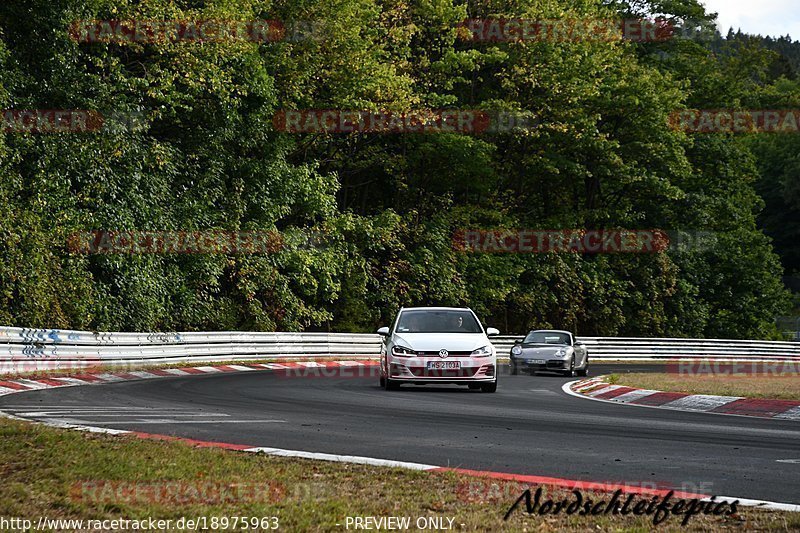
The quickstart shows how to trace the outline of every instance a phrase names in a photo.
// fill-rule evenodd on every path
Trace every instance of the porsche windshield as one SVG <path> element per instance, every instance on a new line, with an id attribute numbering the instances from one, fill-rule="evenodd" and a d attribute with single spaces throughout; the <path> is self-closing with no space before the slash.
<path id="1" fill-rule="evenodd" d="M 482 329 L 472 313 L 466 310 L 408 310 L 401 313 L 396 330 L 399 333 L 483 333 Z"/>
<path id="2" fill-rule="evenodd" d="M 523 341 L 526 344 L 547 344 L 570 345 L 570 339 L 568 334 L 555 332 L 534 331 L 529 333 Z"/>

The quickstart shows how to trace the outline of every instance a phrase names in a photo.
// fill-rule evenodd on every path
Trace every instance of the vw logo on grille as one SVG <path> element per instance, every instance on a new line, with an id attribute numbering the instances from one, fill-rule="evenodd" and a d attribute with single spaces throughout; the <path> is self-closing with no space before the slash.
<path id="1" fill-rule="evenodd" d="M 440 358 L 446 358 L 449 356 L 449 352 L 445 349 L 441 349 L 438 354 Z"/>

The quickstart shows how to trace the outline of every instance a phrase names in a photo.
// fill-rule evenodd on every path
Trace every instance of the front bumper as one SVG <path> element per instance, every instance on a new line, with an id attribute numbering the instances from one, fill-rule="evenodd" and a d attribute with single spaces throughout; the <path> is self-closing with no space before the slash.
<path id="1" fill-rule="evenodd" d="M 393 357 L 389 364 L 389 375 L 392 380 L 409 383 L 459 383 L 463 384 L 493 382 L 496 378 L 496 370 L 497 365 L 495 357 L 479 358 L 470 358 L 462 357 L 445 359 L 435 358 L 407 358 Z M 447 368 L 433 369 L 428 367 L 428 361 L 438 363 L 458 363 L 459 368 Z"/>
<path id="2" fill-rule="evenodd" d="M 564 371 L 569 370 L 569 359 L 549 359 L 543 360 L 534 360 L 518 359 L 512 358 L 510 364 L 513 368 L 514 364 L 519 371 Z"/>

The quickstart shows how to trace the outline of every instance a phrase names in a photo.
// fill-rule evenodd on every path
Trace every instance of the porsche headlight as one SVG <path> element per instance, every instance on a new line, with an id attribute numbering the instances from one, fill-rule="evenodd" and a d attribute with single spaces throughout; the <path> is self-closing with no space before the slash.
<path id="1" fill-rule="evenodd" d="M 416 355 L 414 351 L 409 348 L 403 347 L 405 346 L 396 345 L 392 347 L 392 355 L 396 356 L 407 357 L 412 357 Z"/>
<path id="2" fill-rule="evenodd" d="M 561 357 L 566 356 L 568 352 L 567 351 L 566 349 L 562 348 L 555 353 L 556 356 Z"/>
<path id="3" fill-rule="evenodd" d="M 488 345 L 475 350 L 470 354 L 473 356 L 482 357 L 491 356 L 492 352 L 491 347 Z"/>
<path id="4" fill-rule="evenodd" d="M 522 350 L 521 346 L 517 345 L 513 347 L 512 346 L 511 353 L 515 355 L 520 355 L 522 354 Z"/>

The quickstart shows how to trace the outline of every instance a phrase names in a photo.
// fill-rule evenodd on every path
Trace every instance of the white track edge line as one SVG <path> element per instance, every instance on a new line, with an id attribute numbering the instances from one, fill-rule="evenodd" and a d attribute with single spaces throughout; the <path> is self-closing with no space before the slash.
<path id="1" fill-rule="evenodd" d="M 740 505 L 747 507 L 778 511 L 800 512 L 800 505 L 796 504 L 791 504 L 759 500 L 728 497 L 730 496 L 717 496 L 715 501 L 727 500 L 729 501 L 738 500 Z"/>
<path id="2" fill-rule="evenodd" d="M 437 469 L 441 467 L 433 465 L 401 461 L 358 456 L 342 455 L 316 452 L 312 452 L 266 447 L 256 447 L 243 450 L 241 451 L 252 453 L 261 453 L 273 456 L 290 457 L 312 459 L 333 462 L 338 462 L 386 467 L 393 467 L 425 471 Z"/>

